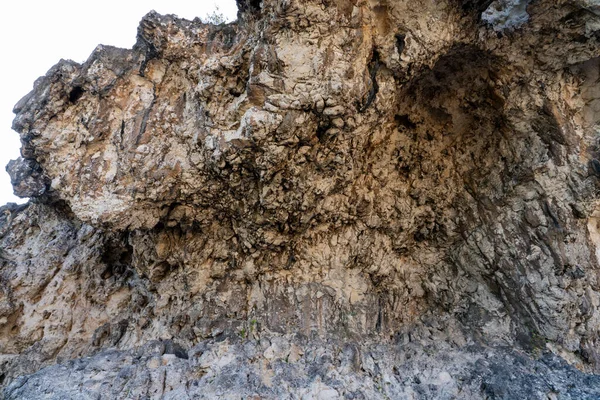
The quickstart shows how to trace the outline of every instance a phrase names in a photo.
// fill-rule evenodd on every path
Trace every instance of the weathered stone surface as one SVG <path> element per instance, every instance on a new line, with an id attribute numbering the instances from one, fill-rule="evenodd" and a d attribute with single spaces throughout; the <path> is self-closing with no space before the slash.
<path id="1" fill-rule="evenodd" d="M 574 398 L 599 396 L 600 352 L 599 228 L 600 123 L 600 21 L 591 2 L 493 2 L 487 1 L 387 2 L 239 1 L 239 22 L 216 26 L 150 13 L 141 22 L 133 50 L 98 46 L 84 65 L 61 60 L 15 108 L 14 128 L 21 133 L 23 159 L 10 166 L 17 193 L 34 198 L 26 208 L 4 207 L 0 216 L 0 330 L 0 374 L 6 398 L 233 398 Z"/>
<path id="2" fill-rule="evenodd" d="M 470 346 L 459 351 L 430 343 L 426 347 L 407 345 L 385 345 L 374 343 L 359 345 L 313 339 L 271 336 L 253 340 L 234 339 L 221 342 L 205 341 L 190 349 L 188 359 L 164 352 L 160 342 L 127 351 L 108 350 L 93 356 L 70 361 L 50 367 L 30 376 L 19 378 L 6 390 L 6 398 L 95 399 L 100 392 L 104 398 L 132 399 L 137 398 L 189 399 L 240 398 L 283 399 L 387 399 L 391 398 L 464 399 L 484 398 L 499 399 L 584 399 L 600 397 L 600 376 L 585 376 L 554 355 L 546 352 L 535 361 L 525 354 L 513 351 Z"/>
<path id="3" fill-rule="evenodd" d="M 486 10 L 482 14 L 482 20 L 492 25 L 495 31 L 500 31 L 518 28 L 527 22 L 529 18 L 526 8 L 530 2 L 529 0 L 497 0 L 492 2 Z"/>
<path id="4" fill-rule="evenodd" d="M 47 179 L 43 175 L 40 167 L 34 160 L 19 158 L 20 159 L 10 161 L 6 168 L 11 178 L 11 182 L 13 186 L 15 195 L 22 197 L 37 197 L 42 195 L 46 192 L 48 185 Z"/>

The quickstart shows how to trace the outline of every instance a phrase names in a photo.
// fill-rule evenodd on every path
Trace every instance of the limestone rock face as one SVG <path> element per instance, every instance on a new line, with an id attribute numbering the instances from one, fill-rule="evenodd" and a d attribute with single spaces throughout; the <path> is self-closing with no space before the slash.
<path id="1" fill-rule="evenodd" d="M 22 157 L 8 166 L 16 193 L 32 199 L 25 205 L 0 207 L 0 380 L 4 399 L 126 398 L 463 399 L 576 399 L 600 397 L 600 319 L 600 18 L 596 1 L 467 1 L 239 0 L 239 20 L 219 27 L 150 12 L 140 23 L 137 43 L 131 51 L 99 45 L 83 65 L 63 60 L 35 83 L 34 90 L 15 106 L 14 128 L 22 135 Z"/>

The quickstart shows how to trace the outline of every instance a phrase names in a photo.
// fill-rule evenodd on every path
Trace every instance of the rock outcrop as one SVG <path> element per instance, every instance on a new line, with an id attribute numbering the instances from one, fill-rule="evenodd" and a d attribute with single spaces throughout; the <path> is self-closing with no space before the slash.
<path id="1" fill-rule="evenodd" d="M 600 399 L 600 297 L 600 5 L 594 0 L 516 1 L 238 0 L 239 21 L 217 26 L 150 13 L 140 23 L 137 43 L 131 51 L 99 45 L 83 65 L 63 60 L 35 83 L 34 90 L 15 106 L 14 128 L 22 135 L 22 157 L 7 166 L 17 194 L 32 199 L 24 206 L 8 205 L 0 209 L 0 385 L 5 399 L 187 398 L 418 399 Z"/>

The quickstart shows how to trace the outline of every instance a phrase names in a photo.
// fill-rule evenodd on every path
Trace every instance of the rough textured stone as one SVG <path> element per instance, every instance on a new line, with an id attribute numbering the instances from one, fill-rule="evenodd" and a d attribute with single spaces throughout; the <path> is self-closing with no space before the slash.
<path id="1" fill-rule="evenodd" d="M 19 159 L 10 161 L 6 168 L 11 178 L 11 182 L 13 186 L 15 195 L 22 197 L 38 197 L 44 194 L 49 186 L 47 180 L 43 175 L 39 166 L 34 160 L 19 158 Z"/>
<path id="2" fill-rule="evenodd" d="M 83 65 L 61 60 L 15 108 L 14 128 L 22 134 L 22 159 L 10 166 L 16 192 L 33 198 L 27 207 L 5 206 L 0 217 L 0 378 L 5 398 L 449 398 L 593 398 L 600 395 L 600 335 L 599 247 L 600 111 L 600 20 L 591 1 L 502 2 L 480 1 L 434 2 L 239 0 L 239 22 L 217 26 L 150 13 L 140 23 L 137 43 L 131 51 L 99 45 Z"/>
<path id="3" fill-rule="evenodd" d="M 376 343 L 357 345 L 303 338 L 289 339 L 271 336 L 253 340 L 236 339 L 220 342 L 206 341 L 189 350 L 189 359 L 163 353 L 160 344 L 153 343 L 127 351 L 107 350 L 93 356 L 70 361 L 44 369 L 35 374 L 17 379 L 5 392 L 7 399 L 96 399 L 100 392 L 103 398 L 133 399 L 138 398 L 189 399 L 238 398 L 285 399 L 387 399 L 391 398 L 464 399 L 484 398 L 495 399 L 550 399 L 554 398 L 569 399 L 597 398 L 600 394 L 600 377 L 584 375 L 554 355 L 546 353 L 534 361 L 525 354 L 506 349 L 502 351 L 471 346 L 461 350 L 442 348 L 434 343 L 428 343 L 426 347 L 407 345 L 384 345 Z M 267 355 L 276 342 L 284 350 L 275 356 Z M 300 349 L 302 355 L 294 361 L 290 356 L 293 347 Z"/>
<path id="4" fill-rule="evenodd" d="M 497 0 L 492 2 L 488 8 L 482 13 L 482 20 L 492 25 L 495 31 L 502 31 L 508 29 L 514 29 L 520 27 L 528 21 L 529 17 L 526 9 L 531 0 Z"/>

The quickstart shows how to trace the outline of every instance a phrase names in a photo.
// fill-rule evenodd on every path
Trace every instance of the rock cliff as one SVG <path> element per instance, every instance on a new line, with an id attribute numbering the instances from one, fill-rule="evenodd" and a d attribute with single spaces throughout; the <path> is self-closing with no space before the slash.
<path id="1" fill-rule="evenodd" d="M 99 45 L 83 65 L 61 59 L 15 107 L 14 129 L 21 134 L 22 157 L 7 166 L 17 195 L 31 198 L 27 205 L 0 207 L 0 385 L 4 399 L 222 398 L 227 399 L 599 399 L 600 395 L 600 308 L 600 4 L 595 0 L 448 0 L 430 1 L 344 0 L 238 0 L 238 22 L 217 26 L 150 13 L 141 20 L 136 46 L 130 50 Z"/>

